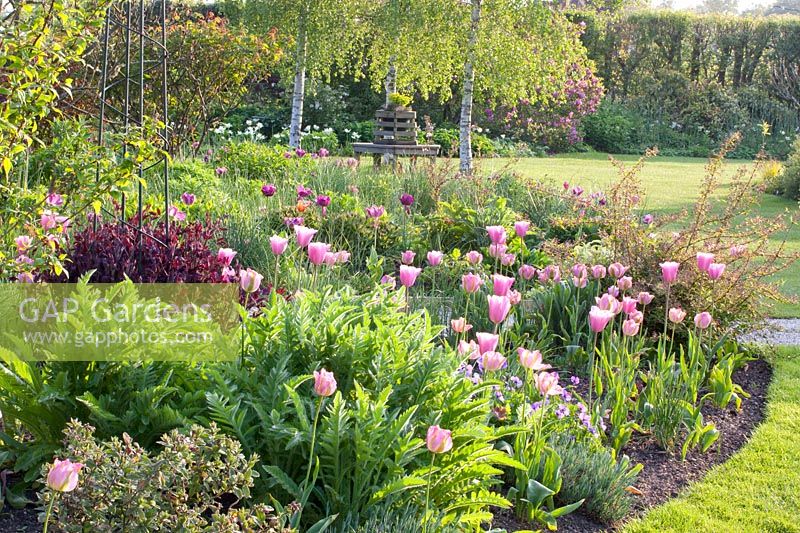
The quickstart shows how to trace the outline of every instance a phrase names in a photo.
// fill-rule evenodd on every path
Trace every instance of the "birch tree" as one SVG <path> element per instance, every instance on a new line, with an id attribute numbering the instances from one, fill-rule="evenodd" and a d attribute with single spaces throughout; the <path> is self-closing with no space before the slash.
<path id="1" fill-rule="evenodd" d="M 356 73 L 360 66 L 354 55 L 363 48 L 363 41 L 366 30 L 364 12 L 370 4 L 368 0 L 229 0 L 223 4 L 225 15 L 254 31 L 266 32 L 276 28 L 280 45 L 287 51 L 283 67 L 284 79 L 293 79 L 289 144 L 293 147 L 299 146 L 303 124 L 303 111 L 307 79 L 331 80 L 331 76 Z"/>

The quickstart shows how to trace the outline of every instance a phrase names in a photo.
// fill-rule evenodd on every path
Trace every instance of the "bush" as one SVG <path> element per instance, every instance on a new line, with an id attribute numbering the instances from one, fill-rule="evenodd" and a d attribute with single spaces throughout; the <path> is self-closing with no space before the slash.
<path id="1" fill-rule="evenodd" d="M 225 245 L 221 223 L 208 220 L 204 222 L 171 223 L 168 239 L 164 222 L 157 221 L 155 212 L 146 212 L 142 230 L 168 246 L 163 245 L 146 235 L 140 236 L 136 229 L 137 223 L 133 218 L 126 224 L 112 222 L 99 225 L 96 231 L 89 227 L 75 233 L 67 254 L 69 280 L 73 281 L 93 270 L 92 281 L 102 283 L 123 281 L 126 276 L 136 282 L 147 283 L 213 283 L 222 281 L 222 266 L 217 259 L 217 250 Z M 64 280 L 67 276 L 50 276 L 51 280 Z"/>
<path id="2" fill-rule="evenodd" d="M 565 503 L 585 499 L 581 508 L 583 512 L 595 517 L 604 523 L 612 523 L 627 516 L 633 504 L 633 497 L 628 491 L 629 487 L 633 486 L 642 467 L 641 463 L 633 466 L 627 456 L 623 456 L 620 460 L 616 460 L 610 450 L 595 447 L 588 443 L 567 435 L 553 437 L 551 443 L 561 458 L 561 475 L 564 480 L 557 498 Z"/>
<path id="3" fill-rule="evenodd" d="M 214 164 L 218 167 L 223 167 L 227 169 L 226 175 L 230 177 L 242 177 L 248 179 L 281 183 L 298 174 L 309 171 L 313 168 L 314 163 L 309 154 L 300 156 L 286 147 L 277 145 L 273 146 L 248 141 L 228 143 L 215 153 Z"/>
<path id="4" fill-rule="evenodd" d="M 771 191 L 792 200 L 800 200 L 800 137 L 798 137 L 793 144 L 791 153 L 786 163 L 782 174 L 774 180 L 775 185 L 771 187 Z"/>
<path id="5" fill-rule="evenodd" d="M 221 434 L 213 424 L 209 429 L 193 425 L 186 434 L 175 430 L 163 436 L 159 443 L 163 448 L 156 454 L 149 453 L 126 434 L 120 439 L 115 437 L 105 443 L 96 441 L 92 427 L 73 420 L 65 431 L 65 457 L 86 465 L 80 472 L 80 481 L 75 491 L 58 494 L 50 490 L 40 493 L 40 502 L 44 508 L 54 499 L 51 521 L 67 532 L 99 531 L 155 531 L 166 530 L 194 532 L 209 531 L 260 531 L 274 533 L 290 532 L 283 526 L 286 516 L 276 516 L 271 508 L 263 504 L 254 504 L 250 509 L 241 506 L 249 502 L 251 489 L 258 474 L 255 470 L 256 456 L 245 457 L 238 442 Z M 48 471 L 46 466 L 42 471 L 43 483 Z"/>
<path id="6" fill-rule="evenodd" d="M 585 142 L 599 151 L 611 153 L 626 153 L 631 150 L 631 144 L 636 136 L 636 124 L 630 113 L 621 106 L 604 101 L 595 114 L 587 116 L 583 121 L 584 135 Z"/>

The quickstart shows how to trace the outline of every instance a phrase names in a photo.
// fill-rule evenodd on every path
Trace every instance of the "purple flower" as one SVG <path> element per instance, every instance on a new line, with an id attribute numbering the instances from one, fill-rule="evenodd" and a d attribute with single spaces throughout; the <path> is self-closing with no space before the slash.
<path id="1" fill-rule="evenodd" d="M 291 218 L 286 218 L 284 219 L 284 223 L 291 229 L 295 226 L 301 226 L 305 223 L 303 217 L 289 217 Z"/>
<path id="2" fill-rule="evenodd" d="M 306 155 L 306 151 L 301 148 L 296 148 L 295 151 L 296 156 L 299 158 L 301 158 L 305 156 Z"/>
<path id="3" fill-rule="evenodd" d="M 556 410 L 555 412 L 556 416 L 558 419 L 562 419 L 567 416 L 569 415 L 569 410 L 568 406 L 564 404 L 560 404 Z"/>
<path id="4" fill-rule="evenodd" d="M 271 184 L 266 184 L 261 187 L 261 191 L 263 195 L 267 197 L 271 197 L 276 193 L 277 189 L 275 185 L 270 183 Z"/>
<path id="5" fill-rule="evenodd" d="M 515 376 L 511 376 L 509 379 L 509 384 L 515 389 L 519 389 L 523 385 L 522 381 L 519 377 Z"/>
<path id="6" fill-rule="evenodd" d="M 221 166 L 223 167 L 217 167 L 215 171 L 218 176 L 221 176 L 227 173 L 228 171 L 227 167 Z"/>
<path id="7" fill-rule="evenodd" d="M 572 400 L 572 396 L 568 390 L 564 389 L 563 389 L 561 393 L 561 396 L 564 401 L 569 402 Z"/>
<path id="8" fill-rule="evenodd" d="M 297 194 L 298 198 L 305 198 L 311 196 L 314 192 L 309 188 L 304 187 L 302 184 L 297 186 Z"/>
<path id="9" fill-rule="evenodd" d="M 580 379 L 578 376 L 574 375 L 570 377 L 571 384 L 576 386 L 580 383 Z"/>
<path id="10" fill-rule="evenodd" d="M 324 195 L 318 195 L 316 198 L 316 204 L 321 207 L 327 207 L 331 204 L 331 200 L 330 196 Z"/>
<path id="11" fill-rule="evenodd" d="M 190 206 L 194 204 L 196 199 L 195 195 L 187 192 L 183 192 L 181 196 L 181 200 L 185 205 Z"/>
<path id="12" fill-rule="evenodd" d="M 643 223 L 647 225 L 652 224 L 654 218 L 652 214 L 647 214 L 643 216 L 642 221 Z"/>
<path id="13" fill-rule="evenodd" d="M 379 218 L 384 214 L 384 210 L 383 206 L 371 205 L 365 209 L 366 214 L 371 218 L 375 219 Z"/>
<path id="14" fill-rule="evenodd" d="M 318 155 L 321 159 L 322 158 L 328 157 L 330 152 L 325 148 L 323 147 L 318 150 Z"/>
<path id="15" fill-rule="evenodd" d="M 542 406 L 542 402 L 540 401 L 536 402 L 534 402 L 531 406 L 531 407 L 534 412 L 539 410 Z"/>
<path id="16" fill-rule="evenodd" d="M 411 194 L 405 193 L 404 193 L 400 195 L 400 201 L 402 205 L 406 207 L 410 207 L 414 202 L 414 198 Z"/>

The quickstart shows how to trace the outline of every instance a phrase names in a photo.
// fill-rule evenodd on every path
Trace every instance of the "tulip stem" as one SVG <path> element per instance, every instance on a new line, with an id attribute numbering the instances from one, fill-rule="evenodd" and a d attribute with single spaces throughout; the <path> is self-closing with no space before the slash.
<path id="1" fill-rule="evenodd" d="M 665 309 L 664 330 L 663 334 L 665 338 L 667 334 L 668 321 L 669 315 L 669 310 L 670 292 L 671 286 L 668 282 L 667 286 L 666 295 Z"/>
<path id="2" fill-rule="evenodd" d="M 43 529 L 43 533 L 47 533 L 48 529 L 49 522 L 54 504 L 55 501 L 58 496 L 58 492 L 52 492 L 52 496 L 47 509 L 44 521 Z"/>
<path id="3" fill-rule="evenodd" d="M 320 396 L 312 428 L 310 448 L 309 459 L 307 470 L 303 486 L 303 492 L 305 492 L 308 484 L 314 457 L 314 452 L 316 436 L 316 431 L 324 397 Z"/>
<path id="4" fill-rule="evenodd" d="M 280 256 L 278 255 L 276 258 L 275 273 L 273 287 L 273 292 L 276 292 L 278 287 L 278 283 L 279 267 Z"/>
<path id="5" fill-rule="evenodd" d="M 432 477 L 436 454 L 432 452 L 431 459 L 430 468 L 426 490 L 425 509 L 425 513 L 423 525 L 423 533 L 427 533 L 428 529 L 429 517 L 428 518 L 429 510 L 429 503 L 430 487 L 432 483 L 431 480 Z"/>
<path id="6" fill-rule="evenodd" d="M 593 386 L 594 372 L 595 356 L 598 334 L 599 333 L 595 332 L 594 339 L 591 351 L 589 355 L 589 380 L 588 407 L 592 410 L 592 404 Z"/>

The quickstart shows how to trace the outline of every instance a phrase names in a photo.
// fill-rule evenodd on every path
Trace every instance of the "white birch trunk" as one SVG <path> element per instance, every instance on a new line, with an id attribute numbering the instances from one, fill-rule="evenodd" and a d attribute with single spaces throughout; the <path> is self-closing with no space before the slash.
<path id="1" fill-rule="evenodd" d="M 306 75 L 307 40 L 306 36 L 305 18 L 302 14 L 299 23 L 296 48 L 296 52 L 295 73 L 293 91 L 291 113 L 291 119 L 289 137 L 289 143 L 290 147 L 295 148 L 300 146 L 303 114 L 304 98 Z"/>
<path id="2" fill-rule="evenodd" d="M 480 23 L 482 0 L 471 0 L 471 20 L 464 66 L 463 87 L 460 121 L 460 145 L 459 149 L 460 163 L 460 171 L 467 175 L 472 173 L 471 126 L 472 110 L 473 106 L 474 72 L 475 53 Z"/>
<path id="3" fill-rule="evenodd" d="M 390 95 L 397 92 L 396 85 L 397 79 L 395 61 L 397 56 L 393 55 L 389 57 L 389 66 L 384 86 L 385 86 L 385 104 L 388 110 L 391 103 L 390 100 Z M 382 157 L 383 164 L 388 165 L 394 165 L 396 161 L 396 156 L 393 154 L 384 154 Z"/>

